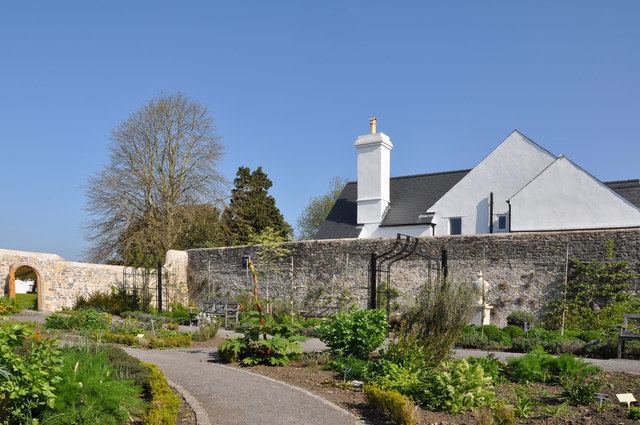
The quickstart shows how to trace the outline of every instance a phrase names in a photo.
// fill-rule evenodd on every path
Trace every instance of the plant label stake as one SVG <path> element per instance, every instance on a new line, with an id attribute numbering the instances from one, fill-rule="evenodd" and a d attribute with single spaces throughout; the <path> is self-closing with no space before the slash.
<path id="1" fill-rule="evenodd" d="M 347 378 L 352 369 L 348 368 L 344 368 L 342 369 L 343 373 L 343 382 L 346 383 Z"/>
<path id="2" fill-rule="evenodd" d="M 621 394 L 616 394 L 616 396 L 621 403 L 627 403 L 629 409 L 630 407 L 630 403 L 636 401 L 635 397 L 630 393 L 625 393 Z"/>
<path id="3" fill-rule="evenodd" d="M 597 401 L 598 399 L 599 408 L 601 408 L 603 403 L 603 401 L 605 401 L 609 399 L 609 396 L 606 394 L 601 393 L 597 393 L 596 396 Z"/>

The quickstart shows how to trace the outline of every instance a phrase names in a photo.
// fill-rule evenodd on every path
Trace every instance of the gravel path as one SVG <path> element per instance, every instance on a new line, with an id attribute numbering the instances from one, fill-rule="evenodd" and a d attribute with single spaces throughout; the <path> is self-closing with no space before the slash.
<path id="1" fill-rule="evenodd" d="M 350 413 L 318 396 L 313 395 L 305 390 L 288 385 L 257 374 L 217 364 L 211 362 L 215 354 L 215 349 L 186 349 L 146 350 L 126 348 L 126 351 L 142 360 L 156 364 L 163 370 L 169 380 L 179 385 L 196 400 L 205 411 L 212 424 L 229 425 L 251 424 L 312 425 L 341 425 L 362 423 Z"/>

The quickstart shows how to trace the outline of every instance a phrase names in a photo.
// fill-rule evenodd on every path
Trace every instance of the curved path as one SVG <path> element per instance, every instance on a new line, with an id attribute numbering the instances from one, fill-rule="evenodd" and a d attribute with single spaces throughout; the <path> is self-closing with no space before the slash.
<path id="1" fill-rule="evenodd" d="M 322 398 L 302 389 L 285 384 L 257 374 L 213 363 L 215 349 L 183 349 L 149 350 L 126 348 L 126 351 L 144 361 L 154 363 L 161 368 L 169 380 L 186 390 L 201 406 L 194 406 L 196 413 L 200 407 L 206 412 L 211 424 L 222 425 L 267 424 L 290 425 L 351 425 L 361 423 L 354 415 Z"/>

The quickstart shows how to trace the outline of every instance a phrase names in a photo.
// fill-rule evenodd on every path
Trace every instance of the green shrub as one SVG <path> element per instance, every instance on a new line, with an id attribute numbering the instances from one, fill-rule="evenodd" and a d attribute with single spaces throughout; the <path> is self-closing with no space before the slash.
<path id="1" fill-rule="evenodd" d="M 490 350 L 500 348 L 500 344 L 490 340 L 486 335 L 483 335 L 479 333 L 463 333 L 459 339 L 456 343 L 456 347 L 465 348 L 477 349 Z"/>
<path id="2" fill-rule="evenodd" d="M 493 341 L 505 346 L 509 346 L 511 343 L 511 337 L 507 333 L 503 332 L 497 326 L 493 325 L 485 325 L 480 328 L 480 332 L 485 334 L 490 341 Z"/>
<path id="3" fill-rule="evenodd" d="M 333 353 L 339 356 L 353 356 L 363 358 L 369 357 L 370 353 L 379 347 L 386 337 L 389 328 L 386 320 L 386 316 L 384 310 L 352 310 L 347 312 L 338 312 L 326 323 L 319 326 L 318 331 L 321 340 L 327 344 Z"/>
<path id="4" fill-rule="evenodd" d="M 75 330 L 78 331 L 82 330 L 89 331 L 105 331 L 111 326 L 111 315 L 94 309 L 81 309 L 79 310 L 73 310 L 60 313 L 54 313 L 47 317 L 45 324 L 45 328 L 52 329 Z"/>
<path id="5" fill-rule="evenodd" d="M 182 399 L 172 391 L 164 375 L 156 365 L 149 363 L 144 363 L 149 369 L 149 391 L 151 399 L 150 403 L 150 407 L 145 417 L 145 424 L 150 425 L 175 425 L 177 420 L 179 410 L 182 404 Z"/>
<path id="6" fill-rule="evenodd" d="M 62 358 L 60 350 L 56 348 L 55 341 L 43 338 L 38 333 L 34 332 L 33 326 L 9 322 L 0 325 L 0 370 L 4 370 L 5 379 L 0 379 L 0 423 L 25 423 L 47 406 L 52 407 L 56 397 L 54 393 L 56 386 L 61 382 Z"/>
<path id="7" fill-rule="evenodd" d="M 148 338 L 148 347 L 154 349 L 174 348 L 185 347 L 191 347 L 192 337 L 190 334 L 179 334 L 177 335 L 160 335 L 153 337 L 153 336 Z"/>
<path id="8" fill-rule="evenodd" d="M 437 282 L 429 282 L 425 284 L 417 298 L 415 305 L 408 310 L 405 316 L 408 329 L 415 332 L 424 349 L 428 362 L 435 365 L 449 356 L 454 345 L 460 338 L 467 324 L 472 318 L 475 310 L 474 303 L 474 292 L 468 285 L 460 284 L 454 282 L 437 280 Z"/>
<path id="9" fill-rule="evenodd" d="M 116 315 L 121 315 L 123 312 L 141 310 L 142 304 L 136 288 L 130 294 L 125 291 L 124 287 L 112 287 L 111 292 L 104 292 L 98 291 L 91 294 L 87 297 L 81 296 L 76 299 L 74 309 L 84 309 L 89 308 Z"/>
<path id="10" fill-rule="evenodd" d="M 367 381 L 372 378 L 374 365 L 371 361 L 361 359 L 354 357 L 338 357 L 328 363 L 325 367 L 326 370 L 331 370 L 337 372 L 342 376 L 344 369 L 347 368 L 350 370 L 346 379 L 354 379 Z"/>
<path id="11" fill-rule="evenodd" d="M 594 330 L 587 330 L 585 331 L 578 331 L 576 335 L 577 338 L 587 343 L 592 341 L 603 340 L 607 339 L 607 335 L 605 332 Z"/>
<path id="12" fill-rule="evenodd" d="M 190 325 L 190 314 L 188 306 L 183 305 L 183 303 L 175 302 L 170 304 L 169 311 L 163 313 L 163 315 L 176 321 L 180 324 L 185 325 Z"/>
<path id="13" fill-rule="evenodd" d="M 10 315 L 18 313 L 20 310 L 17 305 L 16 300 L 8 297 L 0 297 L 0 315 Z"/>
<path id="14" fill-rule="evenodd" d="M 523 328 L 515 325 L 508 325 L 502 329 L 502 332 L 506 334 L 511 338 L 522 337 L 524 336 L 524 332 Z"/>
<path id="15" fill-rule="evenodd" d="M 640 420 L 640 407 L 635 406 L 631 406 L 627 411 L 627 416 L 629 419 L 636 420 Z"/>
<path id="16" fill-rule="evenodd" d="M 392 363 L 411 371 L 417 372 L 423 370 L 427 367 L 427 355 L 421 343 L 414 332 L 408 332 L 404 324 L 401 324 L 400 328 L 395 337 L 382 351 L 380 357 L 380 363 Z"/>
<path id="17" fill-rule="evenodd" d="M 52 409 L 44 413 L 41 419 L 43 423 L 54 425 L 79 424 L 95 424 L 116 425 L 128 422 L 131 418 L 141 417 L 144 413 L 146 404 L 141 398 L 143 389 L 131 381 L 118 379 L 105 351 L 101 348 L 96 346 L 84 346 L 64 349 L 63 354 L 64 359 L 63 378 L 56 391 L 56 399 Z"/>
<path id="18" fill-rule="evenodd" d="M 510 313 L 507 317 L 507 324 L 509 325 L 516 326 L 523 329 L 526 322 L 531 326 L 535 325 L 536 320 L 535 316 L 531 313 L 527 311 L 521 310 L 517 310 Z"/>
<path id="19" fill-rule="evenodd" d="M 558 382 L 562 375 L 587 376 L 595 374 L 599 368 L 569 354 L 563 354 L 556 357 L 537 349 L 519 358 L 510 358 L 508 361 L 508 370 L 509 374 L 514 380 L 522 382 Z"/>
<path id="20" fill-rule="evenodd" d="M 512 425 L 516 423 L 516 416 L 515 411 L 513 406 L 508 404 L 503 400 L 499 400 L 494 407 L 493 412 L 493 421 L 495 425 Z"/>
<path id="21" fill-rule="evenodd" d="M 377 407 L 386 413 L 396 424 L 407 425 L 413 425 L 416 423 L 415 414 L 416 407 L 412 400 L 397 391 L 383 389 L 373 384 L 366 384 L 363 389 L 368 402 L 372 405 Z"/>
<path id="22" fill-rule="evenodd" d="M 422 373 L 420 385 L 412 395 L 427 409 L 446 411 L 453 414 L 479 407 L 491 406 L 495 401 L 495 396 L 492 385 L 492 378 L 486 375 L 481 365 L 471 365 L 465 360 L 449 360 L 442 362 L 435 370 Z"/>
<path id="23" fill-rule="evenodd" d="M 243 339 L 239 337 L 233 338 L 227 338 L 219 345 L 218 349 L 218 353 L 222 361 L 225 363 L 237 362 L 239 359 L 241 351 L 245 348 L 245 345 Z"/>
<path id="24" fill-rule="evenodd" d="M 560 381 L 563 389 L 563 393 L 569 403 L 576 406 L 589 405 L 595 401 L 595 397 L 602 387 L 603 383 L 598 377 L 588 376 L 582 376 L 570 373 L 561 376 Z"/>
<path id="25" fill-rule="evenodd" d="M 472 357 L 466 358 L 470 365 L 479 365 L 484 371 L 485 375 L 491 377 L 493 383 L 500 383 L 503 379 L 503 375 L 505 366 L 494 354 L 490 354 L 484 357 Z"/>

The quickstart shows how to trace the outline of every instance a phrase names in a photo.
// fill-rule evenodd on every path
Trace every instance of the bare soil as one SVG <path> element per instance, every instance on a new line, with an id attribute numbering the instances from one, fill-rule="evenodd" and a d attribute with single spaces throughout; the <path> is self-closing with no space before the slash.
<path id="1" fill-rule="evenodd" d="M 606 386 L 601 390 L 611 398 L 603 404 L 603 409 L 598 409 L 597 403 L 590 406 L 563 406 L 562 389 L 556 385 L 537 384 L 519 385 L 526 388 L 526 392 L 532 401 L 533 408 L 527 417 L 518 419 L 519 424 L 582 425 L 596 425 L 637 424 L 637 422 L 626 418 L 626 408 L 618 403 L 615 394 L 630 392 L 638 395 L 640 391 L 640 377 L 621 373 L 602 373 Z M 285 367 L 274 367 L 262 365 L 251 367 L 251 371 L 306 389 L 350 411 L 373 425 L 389 425 L 394 424 L 381 411 L 368 405 L 362 390 L 340 386 L 341 377 L 331 371 L 322 370 L 322 365 L 314 362 L 296 361 Z M 433 412 L 418 408 L 416 412 L 417 423 L 423 425 L 431 424 L 446 425 L 475 424 L 482 423 L 482 412 L 468 412 L 456 415 L 440 412 Z M 506 383 L 496 386 L 497 399 L 515 405 L 517 401 L 515 390 L 517 384 Z M 241 367 L 237 363 L 230 366 Z"/>
<path id="2" fill-rule="evenodd" d="M 178 419 L 177 417 L 176 425 L 197 425 L 197 422 L 195 413 L 187 401 L 175 390 L 173 390 L 175 394 L 179 395 L 182 398 L 183 402 L 178 414 Z"/>

